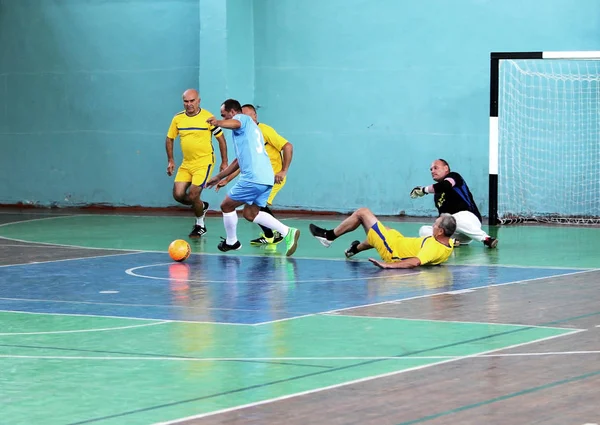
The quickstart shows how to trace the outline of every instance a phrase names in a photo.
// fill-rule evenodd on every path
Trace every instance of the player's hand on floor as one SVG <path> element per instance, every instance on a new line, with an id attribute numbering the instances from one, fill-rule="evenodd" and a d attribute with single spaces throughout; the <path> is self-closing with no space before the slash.
<path id="1" fill-rule="evenodd" d="M 368 260 L 376 266 L 382 269 L 386 269 L 387 267 L 386 263 L 381 261 L 374 258 L 369 258 Z"/>
<path id="2" fill-rule="evenodd" d="M 421 197 L 425 195 L 424 187 L 418 186 L 414 188 L 413 188 L 410 193 L 410 197 L 414 199 L 418 197 Z"/>

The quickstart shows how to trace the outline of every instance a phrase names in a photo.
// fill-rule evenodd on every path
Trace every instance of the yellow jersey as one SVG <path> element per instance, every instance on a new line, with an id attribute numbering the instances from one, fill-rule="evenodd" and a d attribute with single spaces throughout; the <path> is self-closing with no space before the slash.
<path id="1" fill-rule="evenodd" d="M 283 147 L 289 142 L 280 135 L 270 126 L 263 123 L 258 123 L 258 126 L 262 132 L 265 143 L 265 150 L 270 160 L 274 173 L 276 174 L 281 171 L 283 163 L 281 151 L 282 153 Z"/>
<path id="2" fill-rule="evenodd" d="M 439 242 L 432 236 L 426 237 L 406 237 L 398 231 L 394 229 L 386 228 L 382 223 L 378 221 L 369 230 L 367 234 L 367 240 L 371 246 L 375 248 L 385 262 L 392 262 L 414 257 L 418 257 L 422 265 L 435 265 L 440 264 L 448 260 L 453 251 L 454 246 L 452 238 L 447 246 Z"/>
<path id="3" fill-rule="evenodd" d="M 422 265 L 438 265 L 448 260 L 453 250 L 453 240 L 450 238 L 450 245 L 445 245 L 439 242 L 432 236 L 426 237 L 404 237 L 397 239 L 394 247 L 400 258 L 418 257 Z"/>
<path id="4" fill-rule="evenodd" d="M 214 115 L 205 109 L 200 109 L 197 115 L 191 116 L 186 115 L 185 111 L 180 112 L 174 116 L 168 131 L 167 138 L 174 139 L 179 135 L 184 163 L 205 162 L 209 162 L 214 163 L 214 151 L 212 143 L 212 136 L 218 137 L 223 134 L 222 129 L 208 124 L 207 119 Z"/>

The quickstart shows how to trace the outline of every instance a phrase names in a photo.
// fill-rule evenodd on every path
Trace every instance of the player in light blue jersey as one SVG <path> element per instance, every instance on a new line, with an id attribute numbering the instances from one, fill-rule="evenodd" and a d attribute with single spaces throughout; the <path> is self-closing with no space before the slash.
<path id="1" fill-rule="evenodd" d="M 221 121 L 212 116 L 206 121 L 212 125 L 217 125 L 222 128 L 231 129 L 236 158 L 228 167 L 213 177 L 204 186 L 208 188 L 213 187 L 221 180 L 239 169 L 240 177 L 235 185 L 230 189 L 221 206 L 227 238 L 218 245 L 218 249 L 224 252 L 232 250 L 239 250 L 241 245 L 236 232 L 238 219 L 236 211 L 237 207 L 244 205 L 243 216 L 249 221 L 277 231 L 285 237 L 286 247 L 286 255 L 290 256 L 295 252 L 300 233 L 298 229 L 286 226 L 270 214 L 259 209 L 265 207 L 274 183 L 274 173 L 269 159 L 264 147 L 264 141 L 261 131 L 251 118 L 243 114 L 240 103 L 233 99 L 228 99 L 221 106 Z"/>

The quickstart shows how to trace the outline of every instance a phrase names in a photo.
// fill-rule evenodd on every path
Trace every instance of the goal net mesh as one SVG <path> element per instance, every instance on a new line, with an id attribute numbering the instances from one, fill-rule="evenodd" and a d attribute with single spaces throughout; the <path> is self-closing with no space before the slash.
<path id="1" fill-rule="evenodd" d="M 498 215 L 501 223 L 536 221 L 572 224 L 600 224 L 600 87 L 600 61 L 592 60 L 502 60 L 500 64 L 498 114 L 499 128 Z"/>

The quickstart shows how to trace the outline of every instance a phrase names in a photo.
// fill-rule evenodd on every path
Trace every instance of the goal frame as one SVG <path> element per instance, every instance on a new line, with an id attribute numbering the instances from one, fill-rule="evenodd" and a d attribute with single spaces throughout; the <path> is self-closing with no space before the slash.
<path id="1" fill-rule="evenodd" d="M 531 51 L 527 52 L 491 52 L 490 57 L 490 108 L 489 131 L 489 206 L 488 219 L 489 225 L 498 225 L 500 222 L 498 215 L 498 181 L 499 159 L 499 128 L 498 113 L 500 66 L 501 60 L 555 60 L 559 59 L 588 60 L 600 60 L 600 51 Z"/>

